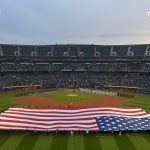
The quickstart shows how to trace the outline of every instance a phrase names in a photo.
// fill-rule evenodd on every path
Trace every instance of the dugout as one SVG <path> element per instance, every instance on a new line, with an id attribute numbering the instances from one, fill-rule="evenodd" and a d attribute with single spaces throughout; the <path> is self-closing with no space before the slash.
<path id="1" fill-rule="evenodd" d="M 137 92 L 135 91 L 140 90 L 143 88 L 139 87 L 135 87 L 125 86 L 120 86 L 108 85 L 104 85 L 105 88 L 110 90 L 121 91 L 130 91 Z"/>
<path id="2" fill-rule="evenodd" d="M 25 90 L 38 89 L 42 89 L 43 86 L 41 85 L 24 85 L 22 86 L 14 86 L 4 87 L 6 91 L 7 90 L 19 90 L 17 89 L 21 90 Z"/>

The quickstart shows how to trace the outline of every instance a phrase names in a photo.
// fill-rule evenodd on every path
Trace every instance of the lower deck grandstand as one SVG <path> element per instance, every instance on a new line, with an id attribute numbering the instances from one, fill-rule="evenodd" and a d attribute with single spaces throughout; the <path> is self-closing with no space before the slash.
<path id="1" fill-rule="evenodd" d="M 118 86 L 118 88 L 122 87 L 123 88 L 127 87 L 126 88 L 134 90 L 140 90 L 138 89 L 144 90 L 144 89 L 148 91 L 150 86 L 150 76 L 149 74 L 141 73 L 126 73 L 106 72 L 57 72 L 2 72 L 0 76 L 0 85 L 1 89 L 0 90 L 6 90 L 10 88 L 8 87 L 15 86 L 19 86 L 38 85 L 42 85 L 38 87 L 41 88 L 58 88 L 73 87 L 75 86 L 81 88 L 103 88 L 101 89 L 108 88 L 114 88 Z"/>

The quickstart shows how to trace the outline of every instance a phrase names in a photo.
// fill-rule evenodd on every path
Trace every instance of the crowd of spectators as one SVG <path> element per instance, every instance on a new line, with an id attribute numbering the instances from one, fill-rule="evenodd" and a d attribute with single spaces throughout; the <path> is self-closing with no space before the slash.
<path id="1" fill-rule="evenodd" d="M 146 89 L 150 89 L 150 75 L 146 74 L 134 73 L 119 73 L 113 72 L 115 73 L 103 72 L 54 72 L 4 72 L 0 74 L 0 90 L 4 90 L 6 87 L 13 86 L 37 85 L 42 85 L 43 88 L 48 88 L 69 87 L 73 87 L 75 84 L 77 87 L 86 88 L 96 87 L 113 86 L 122 86 L 137 87 L 141 87 Z"/>
<path id="2" fill-rule="evenodd" d="M 1 63 L 0 66 L 0 72 L 11 71 L 115 71 L 132 72 L 150 72 L 150 63 L 134 62 L 110 62 L 92 63 L 84 63 L 78 62 L 80 63 L 74 63 L 71 62 L 67 63 Z"/>

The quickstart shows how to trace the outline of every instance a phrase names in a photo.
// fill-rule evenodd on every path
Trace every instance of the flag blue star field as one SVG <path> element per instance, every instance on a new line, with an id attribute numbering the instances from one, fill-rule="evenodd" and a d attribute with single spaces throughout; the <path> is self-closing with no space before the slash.
<path id="1" fill-rule="evenodd" d="M 145 112 L 145 111 L 140 108 L 125 108 L 109 107 L 87 108 L 66 108 L 62 109 L 46 108 L 39 108 L 17 107 L 13 107 L 15 108 L 10 108 L 0 114 L 0 130 L 28 130 L 49 131 L 62 130 L 69 131 L 73 130 L 76 131 L 80 131 L 78 130 L 86 131 L 87 129 L 90 131 L 106 131 L 135 130 L 149 130 L 150 128 L 150 114 Z"/>
<path id="2" fill-rule="evenodd" d="M 150 130 L 150 117 L 138 118 L 125 117 L 115 116 L 101 116 L 96 118 L 98 126 L 99 126 L 99 130 L 102 131 L 137 131 Z"/>

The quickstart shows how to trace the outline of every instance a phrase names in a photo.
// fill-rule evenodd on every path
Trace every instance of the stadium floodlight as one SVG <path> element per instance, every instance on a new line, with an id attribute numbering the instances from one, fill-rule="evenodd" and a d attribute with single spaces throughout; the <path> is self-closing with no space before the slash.
<path id="1" fill-rule="evenodd" d="M 150 9 L 148 12 L 148 17 L 150 17 Z"/>

